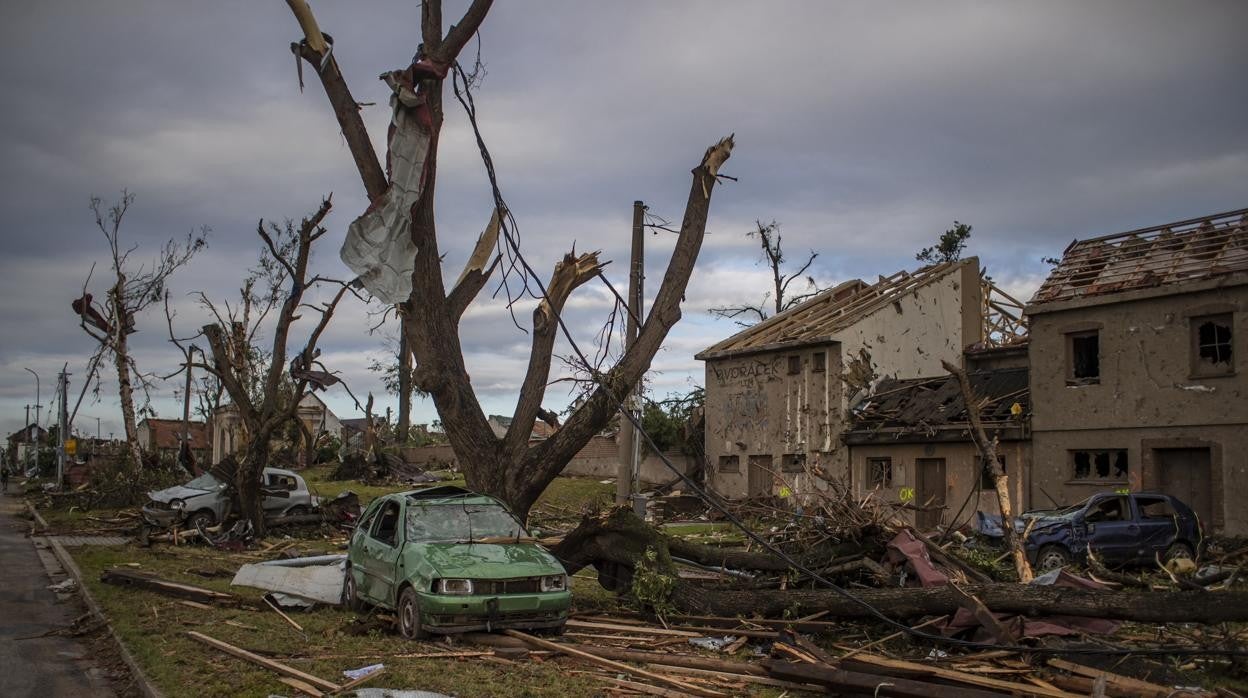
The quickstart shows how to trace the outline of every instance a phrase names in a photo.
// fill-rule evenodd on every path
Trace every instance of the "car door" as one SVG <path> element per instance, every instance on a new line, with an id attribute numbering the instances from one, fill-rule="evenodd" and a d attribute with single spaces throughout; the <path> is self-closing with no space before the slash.
<path id="1" fill-rule="evenodd" d="M 264 487 L 267 491 L 262 499 L 262 508 L 266 511 L 280 511 L 290 507 L 290 498 L 289 494 L 295 487 L 294 479 L 289 476 L 274 472 L 266 471 L 264 475 Z"/>
<path id="2" fill-rule="evenodd" d="M 1084 521 L 1087 528 L 1087 537 L 1092 550 L 1105 562 L 1113 564 L 1121 564 L 1135 558 L 1134 551 L 1138 545 L 1139 527 L 1134 517 L 1129 498 L 1123 495 L 1108 495 L 1091 500 L 1084 513 Z"/>
<path id="3" fill-rule="evenodd" d="M 1138 514 L 1140 531 L 1140 543 L 1136 562 L 1147 563 L 1154 561 L 1156 553 L 1164 553 L 1170 545 L 1176 541 L 1179 536 L 1178 521 L 1178 514 L 1167 498 L 1159 495 L 1133 495 Z"/>
<path id="4" fill-rule="evenodd" d="M 403 505 L 398 499 L 388 499 L 381 505 L 367 534 L 362 541 L 359 564 L 365 577 L 365 595 L 376 603 L 394 606 L 394 590 L 398 584 L 398 564 L 403 544 Z"/>

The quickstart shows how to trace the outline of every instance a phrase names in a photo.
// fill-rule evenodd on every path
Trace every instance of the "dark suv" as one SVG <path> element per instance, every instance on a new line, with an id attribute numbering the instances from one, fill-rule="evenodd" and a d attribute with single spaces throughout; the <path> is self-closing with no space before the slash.
<path id="1" fill-rule="evenodd" d="M 1164 562 L 1176 558 L 1196 558 L 1203 541 L 1203 530 L 1197 515 L 1185 504 L 1172 496 L 1158 493 L 1101 493 L 1075 505 L 1061 509 L 1025 513 L 1015 524 L 1018 531 L 1029 531 L 1024 545 L 1032 565 L 1045 572 L 1084 559 L 1090 548 L 1099 560 L 1109 565 L 1154 564 L 1158 554 Z"/>

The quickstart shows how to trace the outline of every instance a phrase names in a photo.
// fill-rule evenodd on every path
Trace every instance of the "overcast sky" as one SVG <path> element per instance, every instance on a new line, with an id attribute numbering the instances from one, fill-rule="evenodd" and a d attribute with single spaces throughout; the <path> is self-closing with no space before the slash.
<path id="1" fill-rule="evenodd" d="M 724 172 L 740 179 L 715 191 L 706 243 L 688 292 L 684 318 L 655 361 L 651 392 L 659 397 L 701 383 L 701 366 L 691 356 L 737 328 L 707 315 L 707 307 L 760 300 L 768 278 L 746 233 L 757 219 L 780 221 L 786 251 L 793 259 L 820 252 L 812 271 L 821 284 L 914 268 L 914 254 L 957 220 L 974 225 L 970 248 L 1004 287 L 1028 298 L 1046 272 L 1041 257 L 1058 255 L 1071 240 L 1248 206 L 1248 2 L 634 2 L 505 2 L 494 8 L 480 32 L 480 50 L 488 72 L 477 96 L 480 122 L 530 259 L 544 275 L 568 249 L 602 249 L 618 288 L 624 289 L 632 200 L 644 200 L 655 214 L 679 222 L 692 168 L 708 145 L 733 132 L 738 145 Z M 179 330 L 192 331 L 205 321 L 188 292 L 228 298 L 257 256 L 256 222 L 304 216 L 332 191 L 335 204 L 316 266 L 337 276 L 348 273 L 336 255 L 348 224 L 365 209 L 363 190 L 320 85 L 312 76 L 301 94 L 289 43 L 301 35 L 284 1 L 219 2 L 7 0 L 0 7 L 0 75 L 7 93 L 0 119 L 0 431 L 19 428 L 39 373 L 46 416 L 58 369 L 68 362 L 75 397 L 92 347 L 70 308 L 93 262 L 105 262 L 106 247 L 86 205 L 90 196 L 115 199 L 124 187 L 137 196 L 122 235 L 147 260 L 163 240 L 208 225 L 210 246 L 171 285 Z M 407 64 L 420 38 L 418 1 L 312 3 L 357 98 L 379 147 L 388 121 L 387 91 L 376 75 Z M 437 206 L 447 276 L 454 279 L 492 207 L 488 183 L 462 110 L 451 104 L 443 137 Z M 483 294 L 462 323 L 469 370 L 487 412 L 510 414 L 527 356 L 527 336 L 511 324 L 503 305 Z M 364 307 L 345 306 L 323 343 L 323 359 L 359 393 L 384 392 L 367 362 L 384 353 L 385 331 L 371 337 Z M 160 374 L 174 371 L 179 356 L 167 343 L 162 313 L 141 316 L 133 340 L 140 367 Z M 101 402 L 85 399 L 76 427 L 121 435 L 115 376 L 104 373 Z M 609 305 L 605 290 L 589 285 L 570 303 L 578 331 L 588 344 Z M 672 240 L 662 233 L 647 237 L 648 292 L 657 288 Z M 170 382 L 153 404 L 161 416 L 179 416 Z M 356 416 L 345 393 L 330 391 L 326 401 L 342 417 Z M 431 403 L 416 402 L 415 421 L 437 419 Z M 546 407 L 563 409 L 567 394 L 556 386 Z M 448 1 L 444 17 L 452 23 L 467 3 Z M 99 268 L 92 289 L 104 292 Z"/>

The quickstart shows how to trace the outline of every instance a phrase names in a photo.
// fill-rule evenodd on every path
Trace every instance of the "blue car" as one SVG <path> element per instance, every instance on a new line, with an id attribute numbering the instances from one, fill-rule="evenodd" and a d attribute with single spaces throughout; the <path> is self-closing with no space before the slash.
<path id="1" fill-rule="evenodd" d="M 1195 559 L 1203 544 L 1203 528 L 1196 514 L 1185 504 L 1172 496 L 1159 493 L 1100 493 L 1075 505 L 1061 509 L 1025 513 L 1015 524 L 1016 531 L 1026 533 L 1025 548 L 1032 565 L 1043 572 L 1085 560 L 1089 548 L 1101 562 L 1111 566 L 1153 565 L 1159 556 L 1162 562 L 1177 558 Z"/>

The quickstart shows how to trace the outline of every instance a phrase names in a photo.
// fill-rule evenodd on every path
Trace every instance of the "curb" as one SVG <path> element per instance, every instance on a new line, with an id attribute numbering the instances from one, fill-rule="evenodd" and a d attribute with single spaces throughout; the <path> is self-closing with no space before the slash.
<path id="1" fill-rule="evenodd" d="M 41 528 L 46 531 L 50 528 L 49 524 L 43 518 L 29 500 L 23 500 L 25 505 Z"/>
<path id="2" fill-rule="evenodd" d="M 118 649 L 122 660 L 127 666 L 141 695 L 145 698 L 165 698 L 164 694 L 152 684 L 125 645 L 107 617 L 86 586 L 81 571 L 63 546 L 53 537 L 49 536 L 45 539 L 63 568 L 76 582 L 81 595 L 89 610 L 93 615 L 103 621 Z"/>

